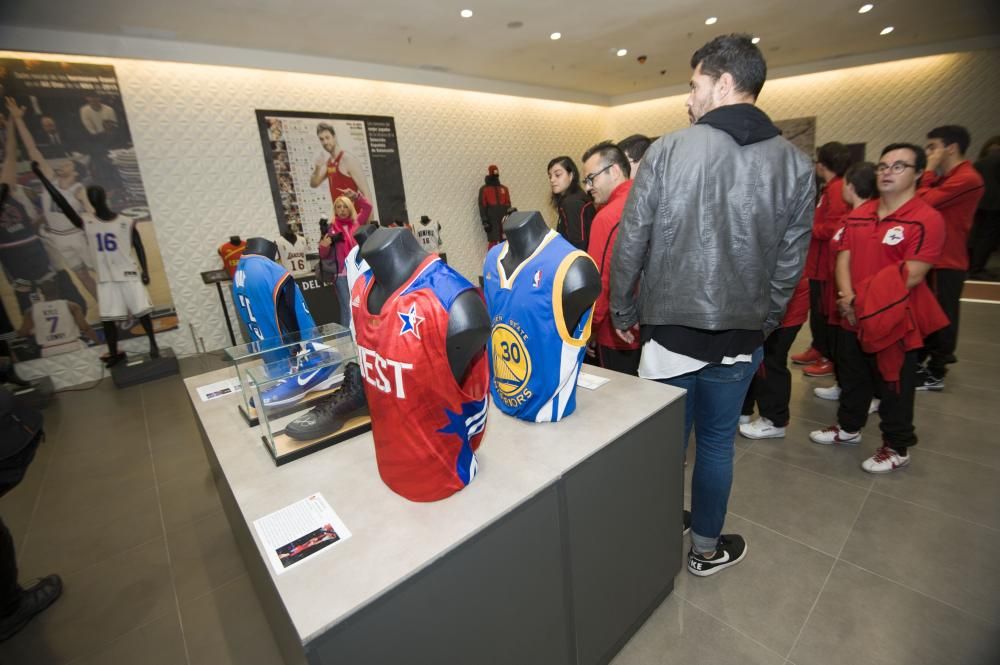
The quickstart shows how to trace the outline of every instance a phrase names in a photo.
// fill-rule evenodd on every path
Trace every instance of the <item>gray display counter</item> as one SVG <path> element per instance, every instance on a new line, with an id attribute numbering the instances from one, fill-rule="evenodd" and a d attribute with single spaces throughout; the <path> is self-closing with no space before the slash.
<path id="1" fill-rule="evenodd" d="M 491 407 L 486 433 L 478 454 L 479 474 L 467 488 L 446 500 L 425 504 L 408 502 L 388 489 L 378 476 L 370 432 L 276 469 L 255 428 L 249 428 L 237 410 L 238 396 L 201 402 L 195 388 L 235 375 L 227 368 L 185 380 L 225 509 L 286 662 L 373 664 L 519 663 L 592 665 L 608 662 L 671 590 L 681 563 L 684 398 L 682 390 L 586 366 L 584 371 L 613 379 L 597 390 L 577 389 L 578 411 L 560 423 L 530 424 L 510 418 Z M 281 574 L 274 575 L 253 528 L 253 521 L 317 492 L 322 493 L 353 534 L 351 538 Z"/>

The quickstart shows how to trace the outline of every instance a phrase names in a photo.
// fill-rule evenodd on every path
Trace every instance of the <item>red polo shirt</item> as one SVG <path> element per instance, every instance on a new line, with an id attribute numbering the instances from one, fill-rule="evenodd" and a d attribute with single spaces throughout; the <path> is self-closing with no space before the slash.
<path id="1" fill-rule="evenodd" d="M 870 201 L 856 209 L 848 216 L 846 226 L 840 240 L 839 251 L 850 250 L 851 282 L 856 291 L 863 280 L 872 277 L 885 267 L 909 260 L 920 261 L 933 265 L 939 262 L 945 240 L 945 222 L 941 215 L 921 198 L 916 196 L 882 219 L 878 218 L 879 200 Z M 925 280 L 912 290 L 928 290 Z M 849 330 L 857 330 L 842 319 L 841 326 Z"/>
<path id="2" fill-rule="evenodd" d="M 814 223 L 804 273 L 811 280 L 824 281 L 834 278 L 829 269 L 830 261 L 828 243 L 841 226 L 851 209 L 842 196 L 843 178 L 835 177 L 827 183 L 814 214 Z"/>
<path id="3" fill-rule="evenodd" d="M 968 238 L 978 204 L 984 193 L 984 181 L 969 160 L 964 160 L 943 176 L 938 176 L 932 172 L 924 172 L 917 194 L 940 213 L 944 219 L 946 230 L 944 249 L 935 268 L 968 271 Z"/>
<path id="4" fill-rule="evenodd" d="M 612 254 L 622 213 L 633 181 L 629 180 L 618 185 L 612 192 L 607 202 L 597 212 L 592 222 L 587 252 L 596 263 L 601 275 L 602 285 L 601 292 L 594 306 L 592 330 L 599 345 L 616 349 L 639 349 L 638 339 L 632 344 L 623 341 L 614 332 L 609 310 L 610 278 Z"/>

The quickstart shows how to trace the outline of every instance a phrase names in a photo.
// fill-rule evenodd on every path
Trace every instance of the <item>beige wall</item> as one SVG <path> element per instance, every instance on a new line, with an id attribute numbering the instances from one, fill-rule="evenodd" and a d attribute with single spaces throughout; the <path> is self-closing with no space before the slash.
<path id="1" fill-rule="evenodd" d="M 867 159 L 876 159 L 882 146 L 895 141 L 912 141 L 922 145 L 927 131 L 940 124 L 962 124 L 970 130 L 973 140 L 971 154 L 977 154 L 981 144 L 990 136 L 1000 133 L 1000 49 L 932 56 L 773 80 L 766 83 L 758 104 L 775 120 L 809 116 L 817 116 L 817 145 L 830 141 L 867 144 Z M 684 94 L 661 99 L 613 107 L 609 111 L 609 135 L 619 138 L 638 132 L 653 135 L 660 135 L 687 126 Z"/>

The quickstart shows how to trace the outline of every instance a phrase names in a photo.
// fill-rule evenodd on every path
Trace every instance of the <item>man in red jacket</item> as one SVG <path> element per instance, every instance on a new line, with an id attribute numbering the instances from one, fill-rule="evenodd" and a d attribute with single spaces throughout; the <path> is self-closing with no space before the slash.
<path id="1" fill-rule="evenodd" d="M 817 176 L 826 184 L 815 211 L 812 233 L 804 274 L 809 279 L 810 299 L 810 311 L 809 318 L 812 343 L 807 351 L 792 356 L 793 363 L 806 365 L 803 370 L 806 375 L 818 377 L 833 374 L 831 331 L 827 323 L 829 312 L 825 311 L 824 296 L 827 281 L 833 279 L 830 269 L 829 242 L 840 228 L 850 209 L 843 197 L 843 177 L 850 163 L 850 152 L 844 144 L 837 142 L 830 142 L 818 147 L 815 167 Z"/>
<path id="2" fill-rule="evenodd" d="M 958 335 L 961 294 L 968 269 L 968 239 L 978 204 L 984 193 L 984 181 L 965 155 L 970 142 L 970 134 L 963 126 L 950 125 L 934 128 L 926 136 L 927 169 L 922 178 L 917 195 L 940 212 L 945 221 L 946 231 L 944 252 L 927 279 L 930 286 L 951 323 L 948 327 L 929 336 L 925 341 L 926 366 L 919 370 L 917 390 L 943 391 L 947 364 L 954 362 Z"/>
<path id="3" fill-rule="evenodd" d="M 905 286 L 912 296 L 929 296 L 924 278 L 933 265 L 939 261 L 944 243 L 944 222 L 940 214 L 916 195 L 916 183 L 926 164 L 925 154 L 919 146 L 899 142 L 886 147 L 877 166 L 879 199 L 864 204 L 849 214 L 841 240 L 836 269 L 838 296 L 837 305 L 843 320 L 837 349 L 838 376 L 842 390 L 836 425 L 812 432 L 809 439 L 818 444 L 858 445 L 870 402 L 876 391 L 881 399 L 879 413 L 883 444 L 861 467 L 869 473 L 888 473 L 911 463 L 908 449 L 917 443 L 913 421 L 914 390 L 916 381 L 917 350 L 905 351 L 898 381 L 887 381 L 880 375 L 875 354 L 863 352 L 858 339 L 858 320 L 854 309 L 856 292 L 861 293 L 871 279 L 887 266 L 905 263 L 907 274 Z"/>
<path id="4" fill-rule="evenodd" d="M 622 150 L 608 141 L 593 146 L 584 153 L 582 171 L 585 175 L 582 182 L 585 190 L 593 197 L 595 205 L 600 208 L 593 220 L 587 252 L 596 263 L 601 274 L 602 289 L 593 309 L 592 340 L 595 344 L 598 364 L 605 368 L 637 376 L 640 357 L 638 330 L 634 330 L 634 340 L 628 343 L 615 334 L 609 311 L 610 277 L 610 266 L 621 215 L 632 184 L 629 160 Z"/>

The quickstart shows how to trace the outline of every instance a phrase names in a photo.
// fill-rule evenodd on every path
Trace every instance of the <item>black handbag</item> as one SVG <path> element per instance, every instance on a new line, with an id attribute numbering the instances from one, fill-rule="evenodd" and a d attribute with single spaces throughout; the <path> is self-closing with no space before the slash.
<path id="1" fill-rule="evenodd" d="M 39 411 L 23 404 L 11 392 L 4 388 L 0 388 L 0 496 L 5 495 L 21 482 L 41 442 L 44 438 L 43 417 Z"/>

